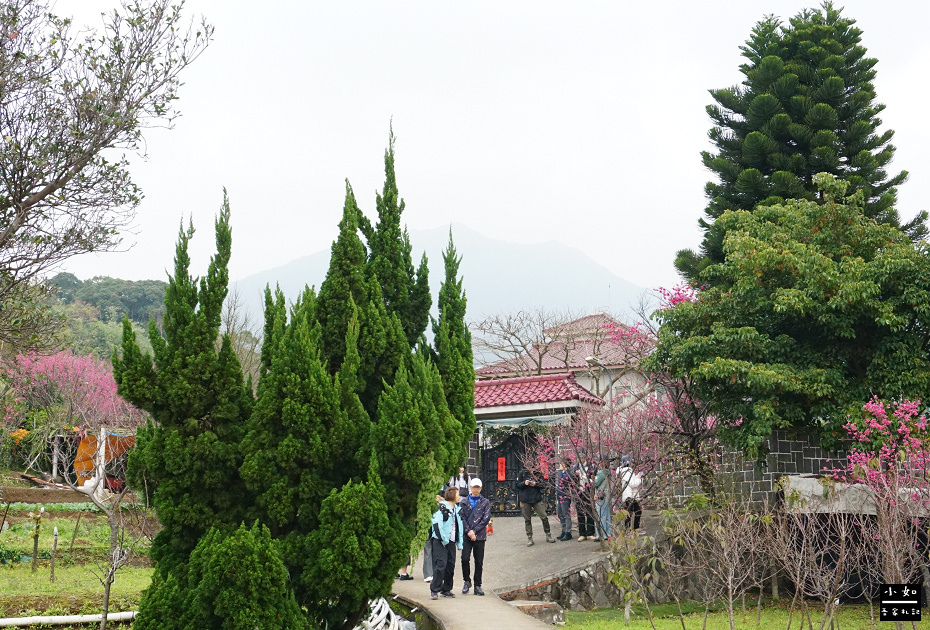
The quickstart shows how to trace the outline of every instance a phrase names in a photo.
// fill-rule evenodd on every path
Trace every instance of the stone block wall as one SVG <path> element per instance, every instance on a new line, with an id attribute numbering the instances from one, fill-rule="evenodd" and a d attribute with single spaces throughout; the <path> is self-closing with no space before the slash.
<path id="1" fill-rule="evenodd" d="M 741 452 L 731 449 L 720 452 L 718 463 L 723 473 L 721 481 L 724 490 L 748 498 L 756 504 L 771 501 L 776 491 L 779 478 L 785 475 L 823 475 L 826 469 L 841 468 L 846 465 L 847 451 L 843 450 L 828 452 L 819 447 L 813 438 L 806 436 L 791 436 L 786 430 L 775 430 L 769 440 L 769 452 L 764 461 L 744 458 Z M 674 488 L 672 494 L 674 499 L 682 502 L 699 490 L 697 480 L 689 479 Z"/>
<path id="2" fill-rule="evenodd" d="M 538 600 L 556 602 L 566 609 L 577 610 L 585 610 L 621 605 L 623 600 L 622 594 L 610 580 L 611 562 L 609 558 L 595 560 L 570 570 L 563 574 L 546 578 L 526 586 L 497 593 L 501 598 L 508 601 L 519 600 Z"/>

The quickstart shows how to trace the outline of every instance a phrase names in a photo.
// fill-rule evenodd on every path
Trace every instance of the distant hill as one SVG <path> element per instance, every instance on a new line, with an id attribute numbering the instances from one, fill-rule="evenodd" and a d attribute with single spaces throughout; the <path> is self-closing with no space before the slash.
<path id="1" fill-rule="evenodd" d="M 468 301 L 468 320 L 474 321 L 488 315 L 538 307 L 584 313 L 607 311 L 623 317 L 637 304 L 644 289 L 617 276 L 579 250 L 555 241 L 530 244 L 511 243 L 485 236 L 462 224 L 452 224 L 455 246 L 462 258 L 460 269 Z M 279 284 L 288 300 L 293 301 L 307 284 L 319 288 L 328 268 L 330 253 L 328 249 L 295 260 L 285 265 L 248 276 L 234 283 L 254 317 L 262 314 L 262 296 L 265 285 Z M 434 309 L 439 288 L 444 275 L 442 252 L 448 241 L 449 227 L 427 230 L 410 230 L 415 267 L 423 251 L 427 252 Z"/>

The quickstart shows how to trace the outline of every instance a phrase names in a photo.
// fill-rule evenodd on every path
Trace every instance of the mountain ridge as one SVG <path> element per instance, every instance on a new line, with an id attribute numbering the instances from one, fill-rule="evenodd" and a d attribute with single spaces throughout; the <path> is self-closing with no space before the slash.
<path id="1" fill-rule="evenodd" d="M 570 313 L 605 311 L 624 315 L 634 308 L 643 293 L 644 289 L 616 275 L 581 251 L 553 239 L 542 243 L 514 243 L 489 237 L 463 224 L 455 224 L 424 230 L 409 230 L 414 265 L 418 265 L 422 252 L 427 253 L 434 313 L 439 288 L 444 275 L 442 252 L 447 245 L 450 228 L 457 252 L 462 258 L 460 272 L 468 301 L 468 321 L 476 321 L 491 315 L 540 307 Z M 330 247 L 276 267 L 255 273 L 230 283 L 239 293 L 251 315 L 256 318 L 262 314 L 264 286 L 280 286 L 286 298 L 292 303 L 307 285 L 319 288 L 328 270 Z"/>

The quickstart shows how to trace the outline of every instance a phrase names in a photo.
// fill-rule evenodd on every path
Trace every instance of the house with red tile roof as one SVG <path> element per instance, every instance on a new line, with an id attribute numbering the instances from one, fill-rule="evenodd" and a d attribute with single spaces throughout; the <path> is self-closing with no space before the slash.
<path id="1" fill-rule="evenodd" d="M 636 395 L 647 383 L 636 367 L 642 349 L 614 341 L 613 330 L 630 331 L 628 327 L 601 312 L 546 328 L 537 343 L 527 344 L 525 352 L 507 352 L 503 344 L 498 361 L 476 369 L 475 412 L 478 428 L 470 449 L 469 468 L 483 477 L 495 514 L 514 514 L 517 510 L 515 481 L 532 434 L 523 432 L 513 433 L 499 444 L 492 444 L 486 437 L 490 428 L 515 428 L 531 424 L 549 424 L 570 422 L 583 409 L 595 409 Z"/>
<path id="2" fill-rule="evenodd" d="M 516 426 L 527 424 L 531 421 L 554 422 L 566 421 L 582 407 L 599 407 L 605 404 L 602 399 L 577 383 L 574 371 L 533 376 L 478 380 L 475 384 L 475 415 L 479 423 L 501 426 Z"/>
<path id="3" fill-rule="evenodd" d="M 617 343 L 613 339 L 613 330 L 630 332 L 631 328 L 603 313 L 595 313 L 587 316 L 546 328 L 538 342 L 533 342 L 525 352 L 513 352 L 499 361 L 476 368 L 476 400 L 480 383 L 487 379 L 497 380 L 548 375 L 571 376 L 573 384 L 599 399 L 619 401 L 629 398 L 646 384 L 636 365 L 642 354 L 643 347 L 631 348 L 630 344 Z M 495 418 L 484 414 L 483 418 L 493 425 Z M 478 406 L 476 401 L 476 417 L 478 414 Z M 524 409 L 513 413 L 523 413 Z"/>

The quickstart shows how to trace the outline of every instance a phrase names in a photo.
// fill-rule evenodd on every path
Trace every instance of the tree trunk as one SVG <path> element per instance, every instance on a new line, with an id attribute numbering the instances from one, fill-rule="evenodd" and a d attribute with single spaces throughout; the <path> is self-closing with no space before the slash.
<path id="1" fill-rule="evenodd" d="M 734 613 L 733 609 L 734 607 L 734 602 L 733 591 L 732 586 L 728 585 L 727 592 L 727 605 L 730 628 L 730 630 L 735 630 L 735 626 Z"/>
<path id="2" fill-rule="evenodd" d="M 40 518 L 36 518 L 35 521 L 34 539 L 34 543 L 32 559 L 32 572 L 35 573 L 37 569 L 37 561 L 38 549 L 40 526 Z"/>
<path id="3" fill-rule="evenodd" d="M 794 609 L 797 599 L 797 591 L 796 591 L 791 603 L 789 606 L 789 613 L 788 622 L 786 630 L 790 630 L 791 626 Z M 801 625 L 803 629 L 803 617 Z"/>
<path id="4" fill-rule="evenodd" d="M 682 626 L 682 630 L 687 630 L 687 629 L 682 609 L 680 604 L 680 600 L 676 594 L 675 599 L 676 603 L 679 614 L 679 618 Z"/>
<path id="5" fill-rule="evenodd" d="M 759 586 L 759 594 L 757 602 L 757 624 L 758 626 L 761 622 L 762 601 L 764 592 L 763 586 L 761 583 Z"/>
<path id="6" fill-rule="evenodd" d="M 83 512 L 79 512 L 78 518 L 74 528 L 71 543 L 70 542 L 69 552 L 73 551 L 73 547 L 79 527 L 81 520 Z"/>
<path id="7" fill-rule="evenodd" d="M 355 628 L 367 610 L 367 608 L 354 612 L 349 615 L 345 621 L 337 630 L 351 630 Z"/>
<path id="8" fill-rule="evenodd" d="M 103 606 L 101 622 L 100 623 L 99 630 L 106 630 L 110 591 L 113 580 L 113 574 L 109 572 L 108 573 L 104 581 Z"/>

